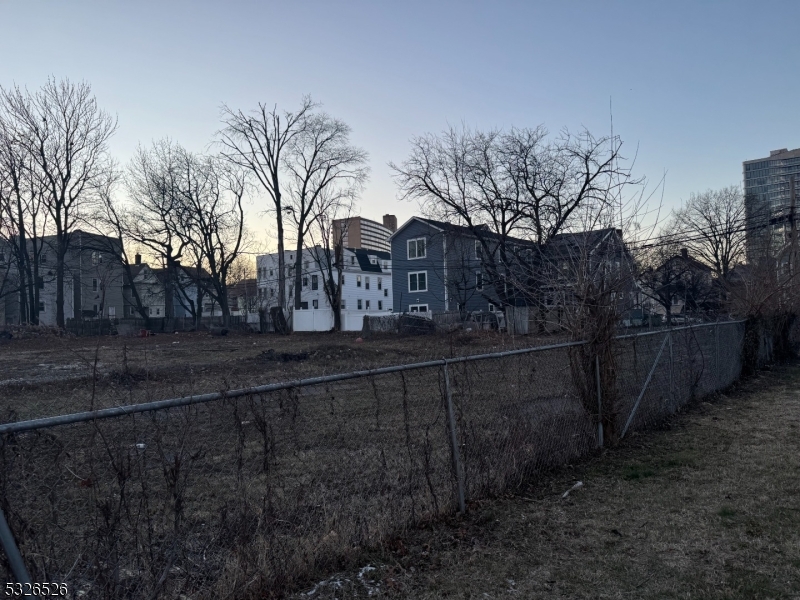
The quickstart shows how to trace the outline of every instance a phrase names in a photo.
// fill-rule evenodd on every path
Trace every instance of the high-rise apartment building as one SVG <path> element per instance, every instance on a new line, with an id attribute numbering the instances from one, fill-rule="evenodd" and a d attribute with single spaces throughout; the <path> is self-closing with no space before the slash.
<path id="1" fill-rule="evenodd" d="M 397 228 L 397 219 L 395 215 L 383 215 L 383 224 L 361 217 L 355 217 L 333 220 L 333 232 L 334 240 L 341 240 L 341 245 L 345 248 L 376 250 L 390 253 L 391 245 L 388 239 Z"/>
<path id="2" fill-rule="evenodd" d="M 747 232 L 747 254 L 749 262 L 755 261 L 769 249 L 775 255 L 788 241 L 792 220 L 796 215 L 800 215 L 800 207 L 796 207 L 797 197 L 800 192 L 800 149 L 789 150 L 783 149 L 771 151 L 768 157 L 743 162 L 743 170 Z"/>

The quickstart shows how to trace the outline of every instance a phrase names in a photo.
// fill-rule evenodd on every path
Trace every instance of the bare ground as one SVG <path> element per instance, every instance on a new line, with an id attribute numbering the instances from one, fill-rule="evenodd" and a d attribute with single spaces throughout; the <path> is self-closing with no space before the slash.
<path id="1" fill-rule="evenodd" d="M 147 338 L 112 336 L 83 338 L 46 336 L 30 339 L 0 340 L 0 421 L 33 418 L 172 397 L 250 386 L 305 377 L 464 355 L 499 351 L 558 342 L 558 338 L 516 337 L 481 331 L 423 336 L 401 336 L 390 334 L 374 334 L 357 343 L 360 333 L 304 333 L 287 336 L 232 333 L 225 337 L 216 337 L 204 332 L 163 334 Z M 282 360 L 284 354 L 294 355 L 300 360 Z"/>
<path id="2" fill-rule="evenodd" d="M 470 504 L 468 515 L 414 529 L 361 557 L 358 566 L 306 587 L 296 598 L 550 598 L 800 598 L 800 365 L 794 364 L 765 372 L 712 401 L 693 406 L 661 431 L 636 435 L 621 447 L 582 464 L 561 470 L 516 495 Z M 583 486 L 562 497 L 579 480 Z"/>

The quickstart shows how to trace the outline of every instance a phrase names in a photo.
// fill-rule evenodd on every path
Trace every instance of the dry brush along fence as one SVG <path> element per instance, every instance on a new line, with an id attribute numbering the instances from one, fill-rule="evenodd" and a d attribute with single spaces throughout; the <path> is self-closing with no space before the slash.
<path id="1" fill-rule="evenodd" d="M 512 488 L 544 470 L 583 457 L 600 447 L 603 433 L 618 438 L 662 420 L 695 397 L 730 386 L 740 374 L 745 324 L 731 322 L 616 338 L 611 359 L 594 373 L 600 399 L 575 383 L 574 366 L 585 345 L 579 342 L 391 367 L 36 420 L 0 425 L 0 505 L 8 526 L 0 518 L 0 539 L 8 546 L 0 567 L 0 579 L 66 583 L 72 598 L 246 598 L 277 594 L 318 574 L 343 566 L 359 549 L 373 547 L 412 524 L 465 508 L 467 502 Z M 601 379 L 611 377 L 612 389 Z"/>

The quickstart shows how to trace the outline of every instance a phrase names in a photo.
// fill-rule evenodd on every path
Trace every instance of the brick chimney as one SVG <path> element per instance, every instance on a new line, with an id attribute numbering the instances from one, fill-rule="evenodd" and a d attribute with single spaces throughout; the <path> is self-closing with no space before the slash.
<path id="1" fill-rule="evenodd" d="M 397 218 L 395 215 L 387 214 L 383 216 L 383 225 L 392 232 L 395 232 L 397 229 Z"/>
<path id="2" fill-rule="evenodd" d="M 141 258 L 142 260 L 141 254 L 137 254 L 139 253 L 135 254 L 135 265 L 141 265 Z"/>
<path id="3" fill-rule="evenodd" d="M 687 259 L 688 257 L 688 249 L 686 248 L 681 248 L 681 254 L 682 258 Z"/>

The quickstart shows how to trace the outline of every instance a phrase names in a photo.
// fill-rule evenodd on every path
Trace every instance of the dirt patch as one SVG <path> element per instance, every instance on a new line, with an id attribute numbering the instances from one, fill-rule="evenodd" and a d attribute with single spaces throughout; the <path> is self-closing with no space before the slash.
<path id="1" fill-rule="evenodd" d="M 634 435 L 625 445 L 588 462 L 564 469 L 513 496 L 470 504 L 468 515 L 414 529 L 372 552 L 358 556 L 358 566 L 308 586 L 301 598 L 313 590 L 313 598 L 376 597 L 428 599 L 439 598 L 795 598 L 800 587 L 800 424 L 800 366 L 796 364 L 765 373 L 712 403 L 702 403 L 669 423 L 663 431 Z M 579 480 L 584 484 L 563 497 Z"/>

